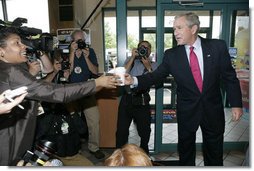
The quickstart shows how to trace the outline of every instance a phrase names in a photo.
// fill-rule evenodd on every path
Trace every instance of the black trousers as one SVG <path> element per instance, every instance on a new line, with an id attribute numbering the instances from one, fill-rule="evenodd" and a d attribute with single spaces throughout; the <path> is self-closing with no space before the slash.
<path id="1" fill-rule="evenodd" d="M 208 124 L 201 124 L 200 126 L 201 128 L 203 140 L 202 146 L 204 161 L 204 165 L 207 166 L 223 166 L 223 141 L 224 137 L 223 132 L 217 132 L 211 129 L 206 125 Z M 195 166 L 196 150 L 196 131 L 192 131 L 182 128 L 184 129 L 178 129 L 178 144 L 179 160 L 180 158 L 179 164 L 182 166 Z"/>
<path id="2" fill-rule="evenodd" d="M 148 145 L 150 137 L 151 130 L 150 126 L 151 122 L 150 107 L 150 105 L 133 105 L 131 101 L 131 95 L 123 95 L 120 102 L 118 110 L 117 130 L 116 133 L 116 148 L 120 148 L 127 143 L 128 143 L 129 129 L 130 125 L 133 119 L 136 125 L 138 134 L 140 136 L 141 140 L 140 147 L 148 154 L 149 154 L 149 150 Z"/>

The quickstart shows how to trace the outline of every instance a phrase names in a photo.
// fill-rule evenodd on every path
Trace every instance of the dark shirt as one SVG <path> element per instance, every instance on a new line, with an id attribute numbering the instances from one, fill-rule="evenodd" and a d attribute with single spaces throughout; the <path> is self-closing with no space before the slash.
<path id="1" fill-rule="evenodd" d="M 75 55 L 74 58 L 73 72 L 71 74 L 69 79 L 70 83 L 75 83 L 80 82 L 87 81 L 87 80 L 92 78 L 93 74 L 89 69 L 84 56 L 83 53 L 82 54 L 79 58 Z M 92 48 L 89 48 L 89 58 L 92 63 L 97 66 L 98 66 L 97 58 L 95 52 Z"/>

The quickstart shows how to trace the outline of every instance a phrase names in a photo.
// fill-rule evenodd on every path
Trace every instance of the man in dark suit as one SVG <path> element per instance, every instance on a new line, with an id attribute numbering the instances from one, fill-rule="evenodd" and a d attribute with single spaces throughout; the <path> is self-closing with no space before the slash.
<path id="1" fill-rule="evenodd" d="M 180 161 L 180 165 L 191 166 L 195 165 L 196 147 L 195 149 L 196 131 L 200 125 L 203 138 L 203 153 L 205 166 L 223 166 L 223 137 L 225 126 L 224 106 L 223 106 L 220 88 L 220 82 L 224 84 L 229 102 L 232 108 L 232 121 L 238 121 L 243 113 L 242 106 L 240 86 L 235 71 L 231 65 L 229 53 L 225 42 L 221 40 L 209 39 L 204 39 L 198 36 L 198 33 L 200 24 L 198 16 L 193 13 L 186 13 L 175 17 L 174 26 L 174 33 L 178 46 L 171 49 L 166 50 L 164 56 L 163 61 L 155 71 L 142 76 L 133 77 L 127 74 L 125 84 L 133 86 L 139 89 L 144 89 L 152 85 L 157 82 L 161 82 L 164 78 L 170 74 L 173 76 L 177 84 L 177 105 L 178 139 L 178 148 Z"/>

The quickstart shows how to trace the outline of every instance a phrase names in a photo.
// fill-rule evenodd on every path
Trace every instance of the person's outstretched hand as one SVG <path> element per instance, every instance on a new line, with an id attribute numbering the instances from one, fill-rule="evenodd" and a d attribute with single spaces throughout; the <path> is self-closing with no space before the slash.
<path id="1" fill-rule="evenodd" d="M 99 90 L 104 87 L 105 88 L 116 88 L 121 82 L 119 81 L 119 77 L 115 75 L 113 76 L 107 76 L 103 75 L 99 77 L 100 78 L 95 79 L 95 82 L 97 90 Z"/>
<path id="2" fill-rule="evenodd" d="M 131 85 L 135 82 L 134 81 L 133 77 L 129 74 L 126 73 L 125 75 L 125 79 L 124 84 L 127 85 Z"/>

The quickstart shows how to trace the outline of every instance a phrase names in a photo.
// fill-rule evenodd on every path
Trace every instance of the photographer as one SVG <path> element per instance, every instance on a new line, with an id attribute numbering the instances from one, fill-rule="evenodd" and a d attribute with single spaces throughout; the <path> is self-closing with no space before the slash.
<path id="1" fill-rule="evenodd" d="M 84 32 L 81 30 L 75 30 L 71 35 L 73 42 L 71 43 L 70 54 L 71 72 L 69 80 L 70 83 L 77 83 L 82 81 L 86 81 L 94 78 L 98 73 L 98 64 L 96 55 L 93 49 L 88 47 L 85 42 L 84 37 Z M 91 154 L 93 154 L 97 159 L 101 159 L 105 157 L 103 153 L 99 148 L 99 118 L 100 114 L 97 105 L 96 99 L 94 95 L 90 95 L 92 96 L 85 97 L 69 104 L 68 103 L 68 108 L 70 113 L 77 112 L 83 112 L 86 118 L 89 135 L 88 140 L 88 148 Z"/>
<path id="2" fill-rule="evenodd" d="M 38 101 L 45 101 L 57 103 L 66 103 L 79 98 L 93 94 L 97 91 L 104 87 L 111 88 L 115 88 L 119 83 L 114 79 L 118 79 L 113 76 L 102 76 L 94 80 L 75 84 L 63 85 L 48 83 L 44 81 L 35 79 L 28 71 L 28 69 L 25 64 L 27 61 L 26 50 L 27 46 L 22 43 L 19 34 L 15 28 L 11 27 L 5 27 L 0 30 L 0 92 L 10 89 L 12 90 L 26 85 L 28 94 L 21 104 L 25 107 L 23 110 L 16 107 L 8 114 L 0 115 L 0 147 L 0 165 L 16 165 L 15 162 L 19 161 L 27 150 L 31 148 L 33 141 L 34 132 L 36 124 Z"/>
<path id="3" fill-rule="evenodd" d="M 64 81 L 65 81 L 69 79 L 70 72 L 69 63 L 66 63 L 69 61 L 63 61 L 63 59 L 61 55 L 62 51 L 61 49 L 55 49 L 54 52 L 53 59 L 52 57 L 53 68 L 53 72 L 49 73 L 45 78 L 44 80 L 46 80 L 48 82 L 58 83 L 62 83 L 64 79 Z"/>
<path id="4" fill-rule="evenodd" d="M 149 102 L 150 100 L 149 89 L 144 91 L 140 92 L 133 90 L 129 90 L 131 89 L 125 86 L 126 90 L 122 96 L 118 109 L 117 131 L 116 134 L 116 148 L 120 148 L 128 142 L 129 131 L 129 127 L 133 119 L 136 124 L 138 133 L 141 138 L 140 146 L 148 155 L 149 153 L 148 144 L 150 137 L 151 128 L 150 127 L 151 118 L 150 113 L 150 106 Z M 138 44 L 138 48 L 134 48 L 132 51 L 132 56 L 125 61 L 126 72 L 132 75 L 136 76 L 145 74 L 151 72 L 157 68 L 157 63 L 152 62 L 149 57 L 151 53 L 151 44 L 147 41 L 142 41 Z"/>

